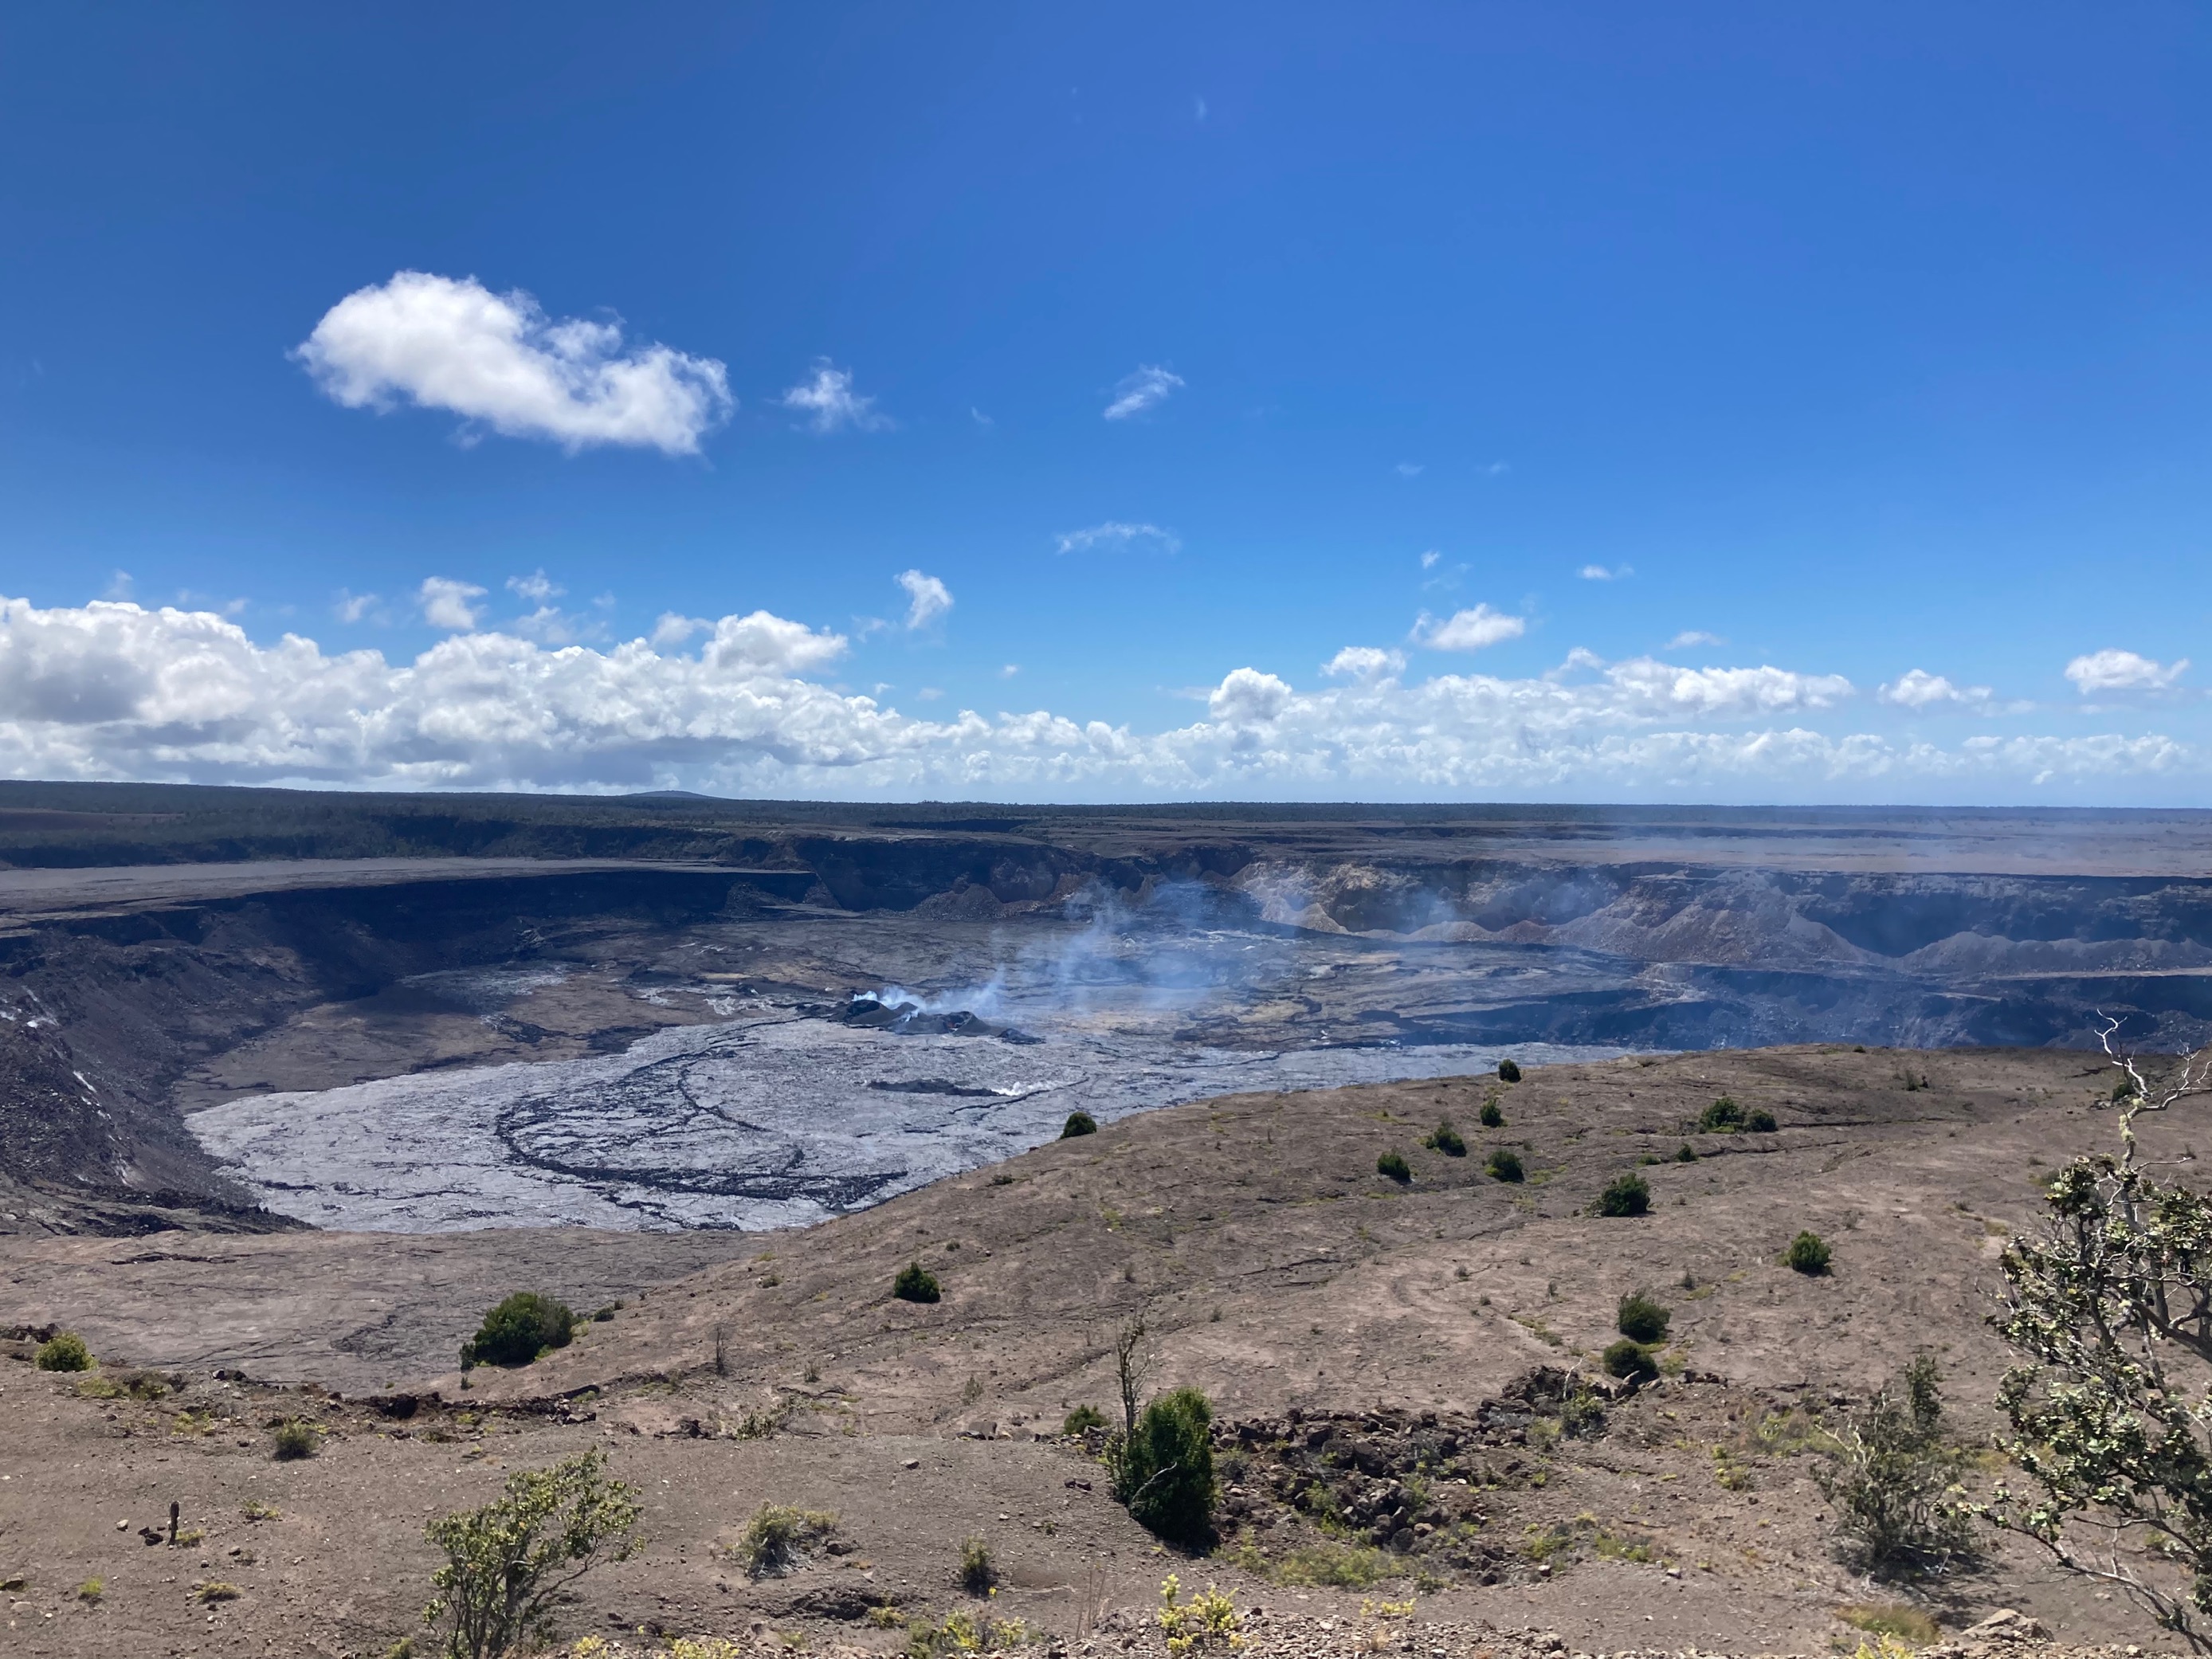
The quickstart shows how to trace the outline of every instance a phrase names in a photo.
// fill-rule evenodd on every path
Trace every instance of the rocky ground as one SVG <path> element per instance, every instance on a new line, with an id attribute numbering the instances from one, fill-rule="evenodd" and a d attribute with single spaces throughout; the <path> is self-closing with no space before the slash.
<path id="1" fill-rule="evenodd" d="M 1960 1442 L 1985 1442 L 2005 1355 L 1984 1323 L 1996 1250 L 2038 1212 L 2039 1176 L 2112 1133 L 2103 1066 L 2058 1051 L 1862 1052 L 1834 1046 L 1535 1068 L 1515 1086 L 1482 1078 L 1212 1100 L 1139 1116 L 803 1232 L 676 1241 L 630 1235 L 188 1235 L 0 1242 L 0 1327 L 79 1328 L 105 1361 L 88 1379 L 0 1361 L 0 1560 L 13 1652 L 373 1656 L 412 1630 L 435 1563 L 422 1523 L 494 1495 L 506 1473 L 599 1446 L 644 1504 L 641 1553 L 585 1579 L 557 1613 L 563 1651 L 588 1636 L 653 1652 L 681 1635 L 761 1650 L 904 1651 L 920 1632 L 1020 1628 L 1069 1653 L 1165 1652 L 1155 1613 L 1164 1578 L 1230 1595 L 1259 1653 L 1846 1652 L 1887 1628 L 1978 1656 L 2005 1646 L 1981 1621 L 2008 1607 L 2069 1646 L 2161 1649 L 2145 1621 L 1996 1534 L 1966 1569 L 1921 1583 L 1871 1583 L 1847 1567 L 1813 1475 L 1826 1431 L 1917 1350 L 1938 1355 Z M 1167 1551 L 1110 1501 L 1091 1441 L 1060 1431 L 1072 1407 L 1113 1405 L 1109 1342 L 1141 1310 L 1153 1330 L 1156 1386 L 1202 1386 L 1218 1401 L 1221 1540 L 1201 1557 Z M 520 1370 L 454 1370 L 452 1357 L 491 1299 L 509 1288 L 539 1289 L 605 1314 L 574 1343 Z M 1567 1410 L 1562 1376 L 1592 1378 L 1620 1295 L 1652 1292 L 1674 1313 L 1660 1381 Z M 751 1577 L 734 1546 L 764 1501 L 836 1516 L 812 1556 L 785 1577 Z M 1772 1133 L 1698 1134 L 1685 1127 L 1718 1094 L 1776 1117 Z M 1634 1169 L 1651 1185 L 1650 1216 L 1603 1220 L 1587 1212 L 1599 1188 Z M 1808 1226 L 1834 1245 L 1832 1272 L 1809 1279 L 1778 1263 L 1783 1244 Z M 2151 1127 L 2153 1152 L 2185 1176 L 2201 1127 L 2185 1116 Z M 918 1260 L 944 1283 L 938 1304 L 894 1301 L 891 1275 Z M 959 1557 L 970 1537 L 989 1552 L 997 1594 L 965 1591 Z M 312 1422 L 314 1456 L 275 1459 L 276 1425 Z M 1518 1148 L 1530 1178 L 1509 1185 L 1483 1171 L 1492 1145 Z M 1447 1115 L 1468 1139 L 1463 1159 L 1422 1145 Z M 1376 1170 L 1392 1150 L 1411 1164 L 1403 1185 Z"/>

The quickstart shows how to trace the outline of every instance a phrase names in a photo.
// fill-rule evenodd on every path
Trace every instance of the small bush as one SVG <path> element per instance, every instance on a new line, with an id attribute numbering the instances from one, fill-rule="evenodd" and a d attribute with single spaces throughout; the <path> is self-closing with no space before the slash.
<path id="1" fill-rule="evenodd" d="M 1501 1081 L 1510 1084 L 1517 1084 L 1522 1079 L 1521 1069 L 1516 1061 L 1509 1058 L 1500 1060 L 1497 1069 L 1497 1075 Z"/>
<path id="2" fill-rule="evenodd" d="M 1655 1344 L 1665 1340 L 1671 1317 L 1670 1310 L 1640 1291 L 1631 1291 L 1620 1298 L 1617 1310 L 1617 1328 L 1622 1334 L 1641 1344 Z"/>
<path id="3" fill-rule="evenodd" d="M 193 1595 L 204 1605 L 240 1599 L 244 1593 L 235 1585 L 223 1581 L 205 1581 L 194 1587 Z"/>
<path id="4" fill-rule="evenodd" d="M 1692 1146 L 1685 1141 L 1679 1148 L 1674 1158 L 1677 1163 L 1692 1163 L 1698 1160 L 1698 1154 Z"/>
<path id="5" fill-rule="evenodd" d="M 1499 1147 L 1492 1150 L 1486 1162 L 1486 1171 L 1492 1179 L 1509 1183 L 1521 1183 L 1526 1177 L 1519 1155 L 1510 1148 Z"/>
<path id="6" fill-rule="evenodd" d="M 1213 1407 L 1203 1391 L 1186 1387 L 1152 1401 L 1139 1415 L 1134 1429 L 1116 1449 L 1114 1460 L 1115 1494 L 1140 1524 L 1167 1541 L 1196 1547 L 1212 1539 L 1215 1485 L 1211 1437 Z"/>
<path id="7" fill-rule="evenodd" d="M 1699 1133 L 1734 1133 L 1744 1127 L 1743 1111 L 1731 1097 L 1724 1096 L 1712 1101 L 1701 1113 L 1695 1127 Z"/>
<path id="8" fill-rule="evenodd" d="M 1437 1127 L 1423 1142 L 1425 1147 L 1451 1158 L 1464 1158 L 1467 1154 L 1466 1142 L 1448 1117 L 1440 1121 Z"/>
<path id="9" fill-rule="evenodd" d="M 1063 1423 L 1062 1434 L 1072 1437 L 1080 1435 L 1091 1430 L 1108 1427 L 1108 1418 L 1094 1406 L 1086 1403 L 1079 1406 L 1068 1413 Z"/>
<path id="10" fill-rule="evenodd" d="M 1601 1193 L 1595 1207 L 1596 1214 L 1605 1217 L 1638 1217 L 1649 1212 L 1650 1200 L 1649 1187 L 1642 1176 L 1632 1172 L 1616 1177 Z"/>
<path id="11" fill-rule="evenodd" d="M 899 1270 L 894 1279 L 893 1294 L 896 1298 L 916 1304 L 936 1304 L 941 1299 L 941 1287 L 936 1276 L 915 1261 Z"/>
<path id="12" fill-rule="evenodd" d="M 764 1502 L 749 1523 L 738 1547 L 750 1576 L 757 1578 L 782 1575 L 801 1562 L 808 1546 L 829 1536 L 837 1527 L 838 1518 L 835 1513 L 804 1511 L 795 1507 Z"/>
<path id="13" fill-rule="evenodd" d="M 83 1340 L 76 1333 L 64 1331 L 45 1342 L 36 1351 L 34 1361 L 37 1369 L 52 1372 L 82 1372 L 92 1368 L 94 1360 Z"/>
<path id="14" fill-rule="evenodd" d="M 278 1461 L 294 1461 L 312 1457 L 317 1454 L 319 1445 L 314 1425 L 298 1419 L 288 1419 L 276 1428 L 273 1438 L 273 1455 Z"/>
<path id="15" fill-rule="evenodd" d="M 1212 1584 L 1186 1602 L 1179 1602 L 1181 1589 L 1178 1576 L 1171 1574 L 1163 1582 L 1158 1621 L 1165 1636 L 1170 1659 L 1182 1659 L 1212 1650 L 1232 1652 L 1244 1646 L 1242 1616 L 1229 1596 Z"/>
<path id="16" fill-rule="evenodd" d="M 1479 1115 L 1479 1120 L 1483 1127 L 1494 1129 L 1504 1127 L 1505 1121 L 1499 1103 L 1495 1099 L 1485 1100 Z"/>
<path id="17" fill-rule="evenodd" d="M 487 1315 L 475 1338 L 462 1346 L 461 1360 L 464 1370 L 478 1364 L 513 1367 L 530 1364 L 544 1352 L 568 1346 L 577 1320 L 567 1304 L 534 1292 L 522 1291 L 510 1294 Z"/>
<path id="18" fill-rule="evenodd" d="M 105 1594 L 105 1583 L 103 1578 L 95 1577 L 86 1580 L 76 1588 L 76 1594 L 79 1599 L 88 1603 L 97 1603 Z"/>
<path id="19" fill-rule="evenodd" d="M 1763 1109 L 1754 1109 L 1747 1115 L 1744 1125 L 1747 1133 L 1776 1133 L 1779 1125 L 1771 1112 Z"/>
<path id="20" fill-rule="evenodd" d="M 1623 1337 L 1608 1345 L 1602 1353 L 1601 1363 L 1607 1374 L 1619 1378 L 1650 1382 L 1658 1377 L 1658 1369 L 1655 1358 L 1644 1345 L 1630 1338 Z"/>
<path id="21" fill-rule="evenodd" d="M 1971 1513 L 1955 1484 L 1965 1459 L 1944 1443 L 1939 1372 L 1931 1357 L 1922 1353 L 1845 1424 L 1826 1464 L 1813 1472 L 1860 1567 L 1875 1576 L 1942 1567 L 1973 1549 Z"/>
<path id="22" fill-rule="evenodd" d="M 963 1589 L 971 1595 L 982 1596 L 989 1594 L 996 1582 L 997 1576 L 987 1541 L 980 1536 L 970 1536 L 963 1540 L 960 1576 Z"/>
<path id="23" fill-rule="evenodd" d="M 1413 1177 L 1413 1170 L 1403 1155 L 1394 1150 L 1386 1152 L 1378 1156 L 1375 1165 L 1378 1173 L 1401 1184 L 1408 1183 Z"/>
<path id="24" fill-rule="evenodd" d="M 633 1487 L 604 1479 L 606 1452 L 596 1448 L 544 1469 L 518 1471 L 507 1477 L 501 1497 L 473 1510 L 455 1512 L 434 1520 L 425 1528 L 425 1539 L 447 1559 L 434 1576 L 434 1598 L 423 1610 L 422 1622 L 442 1632 L 438 1651 L 452 1659 L 495 1659 L 544 1636 L 551 1600 L 601 1560 L 627 1560 L 637 1547 L 635 1528 L 640 1513 Z"/>
<path id="25" fill-rule="evenodd" d="M 1079 1109 L 1070 1113 L 1064 1125 L 1060 1139 L 1075 1138 L 1097 1133 L 1098 1127 L 1095 1118 L 1087 1112 Z"/>
<path id="26" fill-rule="evenodd" d="M 1828 1273 L 1831 1261 L 1831 1249 L 1817 1235 L 1808 1231 L 1802 1231 L 1792 1240 L 1784 1253 L 1784 1262 L 1793 1270 L 1808 1276 L 1820 1276 Z"/>

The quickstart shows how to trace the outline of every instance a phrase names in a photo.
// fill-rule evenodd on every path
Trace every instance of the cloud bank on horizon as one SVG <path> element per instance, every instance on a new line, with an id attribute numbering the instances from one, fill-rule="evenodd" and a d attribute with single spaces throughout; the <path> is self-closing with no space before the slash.
<path id="1" fill-rule="evenodd" d="M 1609 662 L 1578 650 L 1558 671 L 1529 678 L 1458 672 L 1403 684 L 1403 652 L 1347 646 L 1322 671 L 1344 684 L 1304 689 L 1273 672 L 1240 665 L 1204 693 L 1204 717 L 1152 733 L 1041 709 L 925 720 L 823 679 L 853 648 L 848 636 L 757 611 L 707 622 L 667 617 L 652 641 L 551 646 L 514 630 L 480 630 L 484 589 L 434 577 L 419 588 L 420 608 L 450 634 L 408 662 L 363 649 L 332 654 L 296 633 L 263 645 L 218 612 L 108 601 L 43 608 L 0 599 L 0 775 L 365 787 L 604 790 L 678 786 L 717 793 L 853 797 L 922 793 L 1033 799 L 1690 796 L 1710 799 L 2094 800 L 2101 787 L 2201 775 L 2205 756 L 2164 735 L 1969 735 L 1948 744 L 1809 728 L 1858 696 L 1848 678 L 1773 667 L 1683 667 L 1646 657 Z M 896 579 L 910 598 L 909 628 L 941 619 L 953 602 L 943 582 L 910 569 Z M 1885 689 L 1887 701 L 1922 708 L 1974 696 L 1916 670 Z M 2168 691 L 2186 667 L 2134 658 L 2100 677 Z M 509 584 L 527 599 L 558 593 L 541 574 Z"/>

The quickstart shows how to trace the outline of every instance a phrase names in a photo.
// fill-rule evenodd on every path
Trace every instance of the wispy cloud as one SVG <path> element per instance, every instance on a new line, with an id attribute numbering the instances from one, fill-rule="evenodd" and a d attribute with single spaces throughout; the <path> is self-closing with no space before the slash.
<path id="1" fill-rule="evenodd" d="M 417 604 L 425 620 L 434 627 L 454 632 L 469 632 L 476 628 L 482 608 L 473 602 L 483 597 L 487 590 L 478 586 L 453 579 L 432 577 L 423 580 L 416 592 Z"/>
<path id="2" fill-rule="evenodd" d="M 653 447 L 671 454 L 696 453 L 701 438 L 734 409 L 723 363 L 654 343 L 626 349 L 619 323 L 548 319 L 533 297 L 520 289 L 496 295 L 477 281 L 403 270 L 386 283 L 360 289 L 331 307 L 294 354 L 327 396 L 345 407 L 382 410 L 401 404 L 447 410 L 504 435 L 549 439 L 572 451 L 597 444 Z M 463 428 L 463 441 L 474 441 L 476 427 Z"/>
<path id="3" fill-rule="evenodd" d="M 894 580 L 908 594 L 909 605 L 905 626 L 909 631 L 921 629 L 941 619 L 953 608 L 954 599 L 945 584 L 938 578 L 923 574 L 916 568 L 900 573 Z"/>
<path id="4" fill-rule="evenodd" d="M 1021 671 L 1021 665 L 1009 663 L 1002 665 L 999 672 L 1001 678 L 1011 678 L 1018 675 Z"/>
<path id="5" fill-rule="evenodd" d="M 1114 398 L 1103 410 L 1103 418 L 1112 421 L 1123 420 L 1152 409 L 1186 385 L 1185 380 L 1162 367 L 1148 365 L 1140 367 L 1115 385 Z"/>
<path id="6" fill-rule="evenodd" d="M 1428 649 L 1440 651 L 1474 651 L 1524 635 L 1527 619 L 1497 611 L 1486 603 L 1478 603 L 1474 607 L 1456 611 L 1449 617 L 1437 619 L 1423 611 L 1411 633 L 1414 643 Z"/>
<path id="7" fill-rule="evenodd" d="M 1395 465 L 1395 470 L 1400 476 L 1409 478 L 1418 476 L 1425 470 L 1425 465 L 1402 461 Z"/>
<path id="8" fill-rule="evenodd" d="M 541 567 L 527 576 L 511 576 L 505 580 L 505 587 L 533 604 L 543 605 L 554 598 L 564 594 L 565 588 L 551 581 Z"/>
<path id="9" fill-rule="evenodd" d="M 1717 635 L 1699 630 L 1685 630 L 1674 636 L 1661 648 L 1670 651 L 1684 650 L 1701 647 L 1719 647 L 1726 645 L 1726 641 Z"/>
<path id="10" fill-rule="evenodd" d="M 135 581 L 131 573 L 118 568 L 112 572 L 100 596 L 103 599 L 112 602 L 125 602 L 133 599 L 135 592 Z"/>
<path id="11" fill-rule="evenodd" d="M 1582 566 L 1577 574 L 1582 580 L 1607 582 L 1628 579 L 1634 574 L 1632 567 L 1626 563 L 1609 568 L 1601 565 L 1593 563 Z"/>
<path id="12" fill-rule="evenodd" d="M 2166 665 L 2129 650 L 2107 648 L 2071 659 L 2063 672 L 2083 696 L 2118 691 L 2124 692 L 2165 691 L 2172 688 L 2191 664 L 2185 657 Z"/>
<path id="13" fill-rule="evenodd" d="M 1419 561 L 1421 568 L 1425 570 L 1433 568 L 1438 562 L 1442 556 L 1439 551 L 1433 550 L 1422 552 Z"/>
<path id="14" fill-rule="evenodd" d="M 875 398 L 854 393 L 852 374 L 822 360 L 817 362 L 811 378 L 788 389 L 776 400 L 781 406 L 805 416 L 806 429 L 824 435 L 845 429 L 872 431 L 889 429 L 894 422 L 874 409 Z"/>
<path id="15" fill-rule="evenodd" d="M 1166 530 L 1151 524 L 1108 521 L 1099 525 L 1061 534 L 1057 538 L 1057 551 L 1061 554 L 1097 550 L 1126 550 L 1145 544 L 1159 551 L 1173 555 L 1182 545 L 1178 538 Z"/>
<path id="16" fill-rule="evenodd" d="M 333 615 L 342 623 L 349 625 L 357 625 L 366 622 L 386 622 L 389 616 L 379 595 L 374 593 L 355 594 L 343 588 L 338 591 L 332 605 Z"/>

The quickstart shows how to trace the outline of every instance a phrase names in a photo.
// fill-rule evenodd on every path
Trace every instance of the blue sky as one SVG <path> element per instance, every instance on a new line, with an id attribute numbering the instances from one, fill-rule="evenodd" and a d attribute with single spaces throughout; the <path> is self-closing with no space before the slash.
<path id="1" fill-rule="evenodd" d="M 1085 799 L 1212 796 L 2212 803 L 2202 633 L 2212 392 L 2210 19 L 2191 6 L 1455 6 L 376 8 L 18 9 L 0 28 L 0 772 L 316 783 Z"/>

